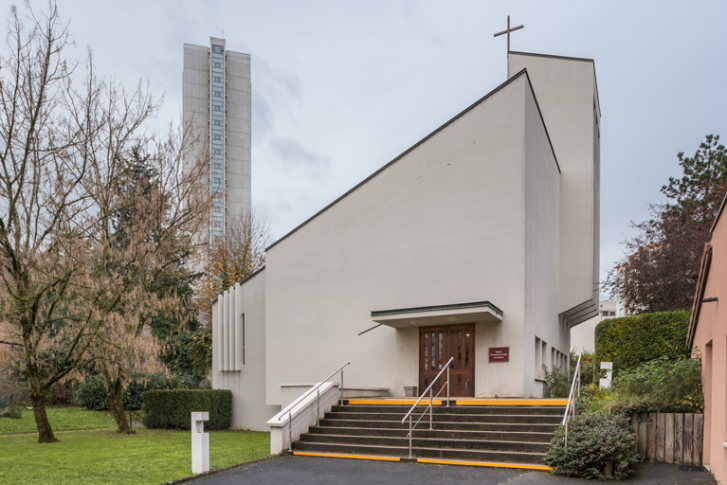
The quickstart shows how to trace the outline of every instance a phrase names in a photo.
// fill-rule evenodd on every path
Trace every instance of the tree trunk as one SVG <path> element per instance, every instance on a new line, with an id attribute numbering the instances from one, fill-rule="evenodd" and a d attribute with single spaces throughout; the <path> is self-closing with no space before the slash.
<path id="1" fill-rule="evenodd" d="M 124 391 L 121 379 L 117 378 L 110 382 L 107 382 L 108 388 L 108 401 L 109 409 L 113 416 L 118 426 L 117 433 L 132 433 L 134 432 L 130 427 L 126 417 L 123 401 L 123 395 Z"/>
<path id="2" fill-rule="evenodd" d="M 40 377 L 33 372 L 29 372 L 27 377 L 29 386 L 29 392 L 33 410 L 33 413 L 39 435 L 38 440 L 39 443 L 49 443 L 58 442 L 58 440 L 54 435 L 53 431 L 48 419 L 45 407 L 45 403 L 42 383 L 40 381 Z"/>

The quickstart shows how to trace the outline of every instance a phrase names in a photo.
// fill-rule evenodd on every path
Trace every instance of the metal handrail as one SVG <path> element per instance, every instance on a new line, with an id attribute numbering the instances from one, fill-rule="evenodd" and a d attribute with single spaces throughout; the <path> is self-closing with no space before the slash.
<path id="1" fill-rule="evenodd" d="M 340 367 L 325 379 L 317 383 L 306 392 L 283 409 L 277 416 L 285 416 L 287 413 L 288 419 L 289 450 L 292 450 L 292 433 L 293 427 L 292 414 L 292 410 L 306 398 L 314 392 L 317 392 L 316 403 L 316 417 L 317 425 L 320 415 L 320 387 L 327 382 L 338 373 L 341 372 L 341 377 L 339 391 L 342 396 L 343 384 L 343 370 L 346 366 L 350 365 L 350 361 Z M 307 417 L 313 412 L 311 411 L 305 416 Z"/>
<path id="2" fill-rule="evenodd" d="M 426 415 L 427 411 L 424 411 L 415 424 L 413 424 L 412 414 L 417 406 L 429 391 L 429 403 L 428 408 L 429 412 L 430 430 L 433 430 L 433 404 L 434 398 L 439 396 L 445 387 L 447 391 L 447 406 L 450 406 L 450 366 L 454 360 L 454 357 L 451 357 L 444 367 L 431 382 L 401 421 L 402 425 L 408 418 L 409 422 L 409 431 L 408 435 L 409 441 L 409 459 L 412 455 L 413 429 L 418 425 L 422 418 Z M 445 384 L 438 392 L 436 396 L 431 395 L 433 394 L 432 388 L 439 379 L 446 370 L 447 378 Z"/>
<path id="3" fill-rule="evenodd" d="M 564 444 L 567 448 L 568 434 L 568 424 L 570 419 L 576 415 L 576 402 L 573 394 L 577 392 L 578 398 L 580 395 L 580 374 L 582 353 L 579 355 L 572 383 L 562 424 L 565 429 Z"/>

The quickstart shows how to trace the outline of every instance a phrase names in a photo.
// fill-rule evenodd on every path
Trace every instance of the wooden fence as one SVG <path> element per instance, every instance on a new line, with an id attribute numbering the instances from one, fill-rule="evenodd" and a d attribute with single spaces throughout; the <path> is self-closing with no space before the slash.
<path id="1" fill-rule="evenodd" d="M 650 413 L 648 414 L 633 414 L 632 421 L 638 436 L 640 460 L 647 461 L 695 465 L 702 465 L 703 414 L 689 413 Z"/>

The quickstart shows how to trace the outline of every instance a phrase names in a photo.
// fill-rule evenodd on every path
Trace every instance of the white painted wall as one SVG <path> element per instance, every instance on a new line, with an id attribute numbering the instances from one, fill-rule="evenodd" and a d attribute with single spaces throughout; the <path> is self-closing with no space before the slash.
<path id="1" fill-rule="evenodd" d="M 559 313 L 566 313 L 581 306 L 573 324 L 595 315 L 598 308 L 600 200 L 599 184 L 600 178 L 600 145 L 597 126 L 600 121 L 600 110 L 596 85 L 594 64 L 592 60 L 537 55 L 513 52 L 509 54 L 509 76 L 513 75 L 526 68 L 531 81 L 561 168 L 560 199 L 561 226 L 560 231 L 559 288 Z"/>
<path id="2" fill-rule="evenodd" d="M 597 325 L 605 319 L 624 316 L 619 310 L 618 301 L 601 301 L 599 304 L 599 315 L 596 316 L 570 329 L 571 341 L 571 349 L 577 352 L 586 351 L 595 352 L 595 330 Z M 604 311 L 609 313 L 604 315 Z M 610 315 L 611 311 L 615 315 Z"/>
<path id="3" fill-rule="evenodd" d="M 237 284 L 228 294 L 228 298 L 234 299 L 236 330 L 242 334 L 242 330 L 240 314 L 245 313 L 245 355 L 244 363 L 239 371 L 220 371 L 220 361 L 221 347 L 225 340 L 220 334 L 221 325 L 219 311 L 220 307 L 228 303 L 222 294 L 212 308 L 213 342 L 213 357 L 212 380 L 214 389 L 230 389 L 233 393 L 233 409 L 232 428 L 265 431 L 269 429 L 266 422 L 281 409 L 280 406 L 267 406 L 265 402 L 265 270 L 249 279 L 243 284 Z M 241 338 L 237 338 L 239 343 L 236 349 L 238 359 L 242 358 Z"/>
<path id="4" fill-rule="evenodd" d="M 525 141 L 526 151 L 525 192 L 526 196 L 525 267 L 525 307 L 524 358 L 525 394 L 531 396 L 542 396 L 542 382 L 534 380 L 540 373 L 535 367 L 534 345 L 536 336 L 547 344 L 544 364 L 549 367 L 554 364 L 550 359 L 552 348 L 568 351 L 567 332 L 564 332 L 558 317 L 558 284 L 559 258 L 559 236 L 560 214 L 559 207 L 560 173 L 544 127 L 541 115 L 531 90 L 526 89 L 526 132 Z"/>
<path id="5" fill-rule="evenodd" d="M 346 382 L 354 386 L 390 388 L 392 395 L 403 395 L 403 386 L 418 383 L 418 329 L 395 330 L 384 326 L 358 337 L 357 333 L 371 326 L 370 311 L 489 300 L 504 311 L 502 323 L 476 326 L 476 395 L 524 395 L 522 367 L 526 352 L 523 348 L 525 264 L 525 121 L 527 80 L 523 75 L 450 124 L 272 248 L 267 253 L 266 283 L 267 353 L 266 395 L 268 404 L 281 403 L 280 383 L 315 381 L 350 359 Z M 488 372 L 487 349 L 491 346 L 511 346 L 511 362 Z"/>

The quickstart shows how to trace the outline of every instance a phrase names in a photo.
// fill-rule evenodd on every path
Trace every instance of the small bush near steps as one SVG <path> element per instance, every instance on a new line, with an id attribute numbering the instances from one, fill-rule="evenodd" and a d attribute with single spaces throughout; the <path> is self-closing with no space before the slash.
<path id="1" fill-rule="evenodd" d="M 625 479 L 635 472 L 635 466 L 638 461 L 638 444 L 637 437 L 629 420 L 621 415 L 601 413 L 586 415 L 580 415 L 570 420 L 567 446 L 564 445 L 564 427 L 559 427 L 556 431 L 545 457 L 545 462 L 548 466 L 556 467 L 555 474 L 565 476 L 592 479 Z M 606 476 L 606 467 L 610 464 L 612 476 Z"/>

